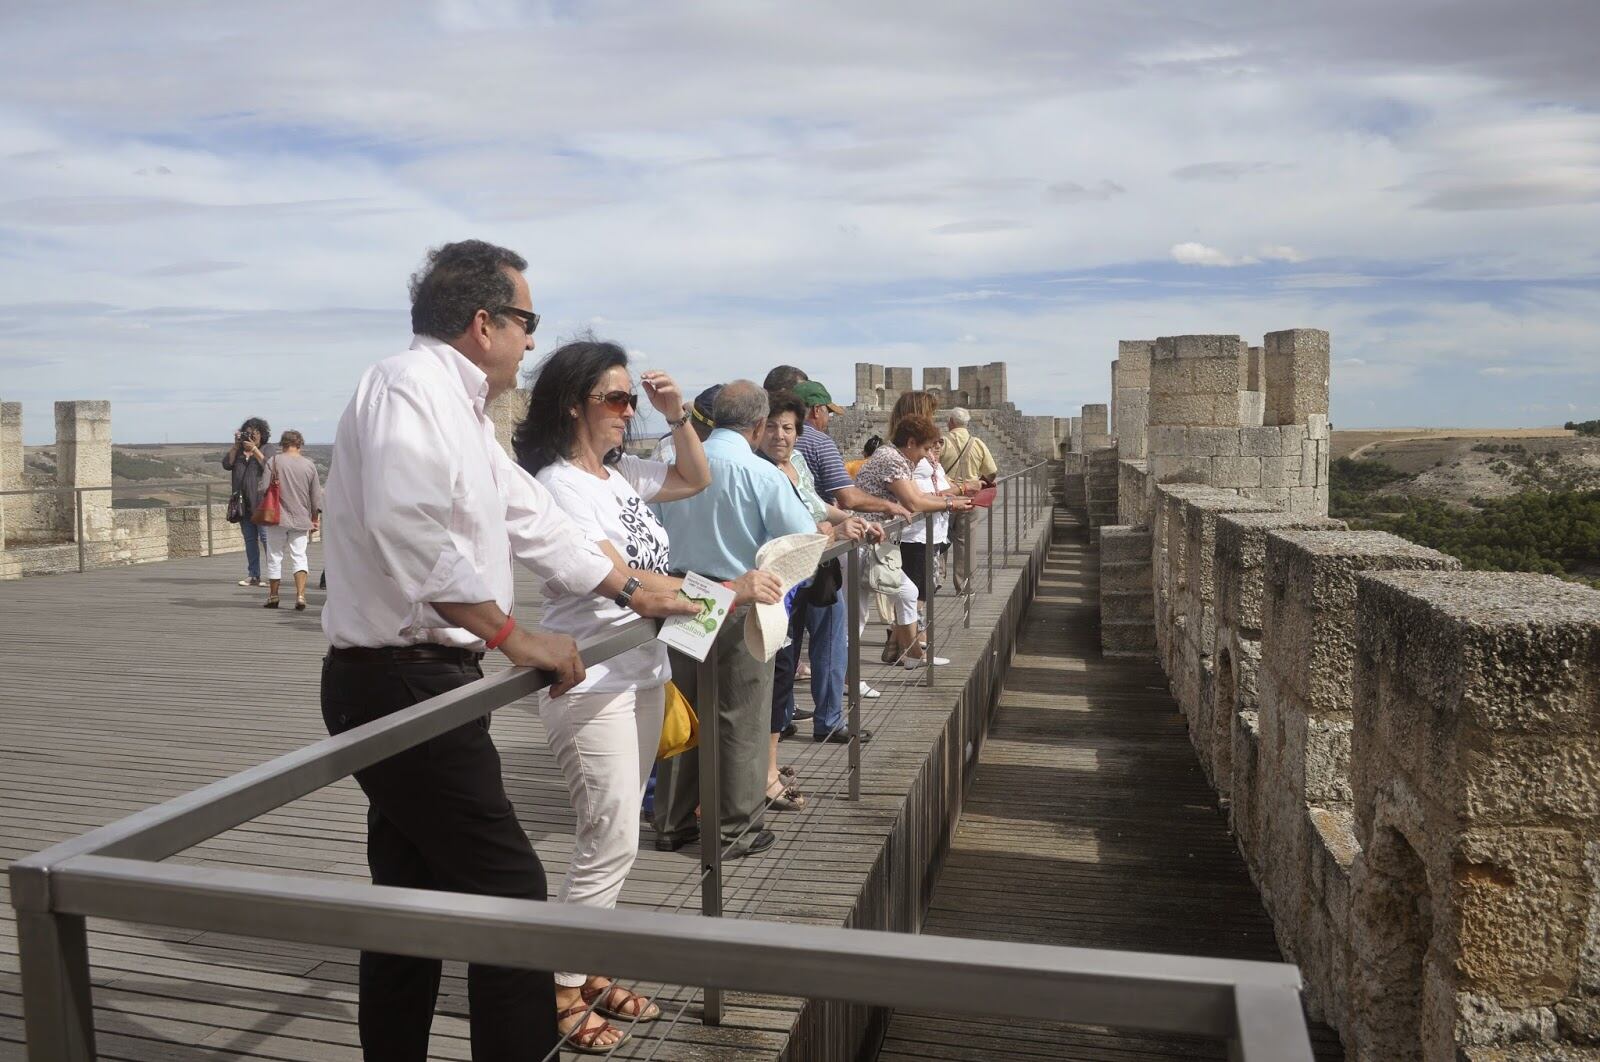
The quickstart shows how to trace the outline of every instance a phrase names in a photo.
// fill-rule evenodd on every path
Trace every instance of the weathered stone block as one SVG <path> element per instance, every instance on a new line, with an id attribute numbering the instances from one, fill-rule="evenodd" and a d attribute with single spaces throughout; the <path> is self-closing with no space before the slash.
<path id="1" fill-rule="evenodd" d="M 1314 713 L 1349 711 L 1355 628 L 1356 573 L 1413 569 L 1454 572 L 1460 565 L 1454 558 L 1383 532 L 1274 530 L 1267 533 L 1265 580 L 1267 588 L 1263 620 L 1265 666 L 1275 668 L 1295 695 Z"/>
<path id="2" fill-rule="evenodd" d="M 1106 404 L 1087 404 L 1081 407 L 1081 426 L 1084 436 L 1099 435 L 1106 435 L 1109 431 L 1109 412 Z"/>
<path id="3" fill-rule="evenodd" d="M 1264 377 L 1266 397 L 1266 424 L 1306 424 L 1309 416 L 1328 413 L 1330 343 L 1328 332 L 1316 329 L 1290 329 L 1266 334 L 1264 348 Z"/>
<path id="4" fill-rule="evenodd" d="M 1213 485 L 1226 488 L 1236 488 L 1261 486 L 1263 471 L 1262 459 L 1254 457 L 1218 457 L 1213 460 L 1212 479 Z"/>
<path id="5" fill-rule="evenodd" d="M 1272 530 L 1342 530 L 1347 527 L 1343 521 L 1320 518 L 1309 518 L 1279 511 L 1263 512 L 1236 512 L 1218 515 L 1215 540 L 1218 621 L 1242 631 L 1247 638 L 1259 639 L 1267 531 Z"/>

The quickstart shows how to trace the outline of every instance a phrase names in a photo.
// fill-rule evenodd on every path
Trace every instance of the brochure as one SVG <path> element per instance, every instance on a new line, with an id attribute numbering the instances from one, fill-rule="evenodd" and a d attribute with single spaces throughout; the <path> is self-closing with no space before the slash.
<path id="1" fill-rule="evenodd" d="M 690 572 L 685 574 L 683 589 L 679 592 L 685 597 L 700 603 L 700 612 L 695 615 L 674 616 L 665 620 L 658 636 L 660 641 L 672 648 L 699 661 L 705 660 L 721 626 L 726 619 L 735 599 L 734 592 L 719 583 Z"/>

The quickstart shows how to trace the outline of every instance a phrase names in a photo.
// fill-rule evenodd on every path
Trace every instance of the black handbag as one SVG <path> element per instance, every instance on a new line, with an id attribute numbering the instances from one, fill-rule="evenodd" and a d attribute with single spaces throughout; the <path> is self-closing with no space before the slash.
<path id="1" fill-rule="evenodd" d="M 837 601 L 839 592 L 843 584 L 843 574 L 840 560 L 835 558 L 819 566 L 805 592 L 806 605 L 821 608 L 831 606 Z"/>
<path id="2" fill-rule="evenodd" d="M 244 517 L 246 503 L 242 491 L 234 491 L 230 495 L 227 505 L 226 518 L 229 523 L 240 523 Z"/>

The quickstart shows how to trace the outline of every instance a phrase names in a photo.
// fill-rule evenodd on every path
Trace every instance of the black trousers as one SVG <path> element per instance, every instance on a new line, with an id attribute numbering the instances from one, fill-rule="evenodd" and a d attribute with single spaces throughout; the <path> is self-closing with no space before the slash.
<path id="1" fill-rule="evenodd" d="M 355 774 L 369 800 L 368 859 L 374 884 L 547 900 L 545 872 L 506 796 L 498 753 L 490 737 L 487 715 Z M 425 1062 L 441 974 L 439 960 L 363 951 L 359 971 L 359 1031 L 366 1062 Z M 467 977 L 473 1062 L 538 1062 L 558 1043 L 553 976 L 546 972 L 470 964 Z M 481 667 L 471 662 L 352 661 L 328 657 L 323 663 L 321 703 L 328 732 L 336 734 L 481 678 Z"/>

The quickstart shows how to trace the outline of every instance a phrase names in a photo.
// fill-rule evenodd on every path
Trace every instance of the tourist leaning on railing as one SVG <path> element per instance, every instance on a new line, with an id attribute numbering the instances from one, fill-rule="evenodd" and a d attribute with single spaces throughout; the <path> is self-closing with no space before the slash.
<path id="1" fill-rule="evenodd" d="M 913 469 L 940 437 L 937 429 L 925 416 L 913 414 L 900 419 L 890 439 L 863 465 L 857 478 L 858 487 L 878 497 L 893 499 L 914 513 L 965 511 L 971 507 L 971 499 L 922 494 L 915 485 Z M 924 647 L 917 639 L 917 586 L 901 567 L 898 590 L 893 594 L 894 620 L 883 653 L 884 662 L 898 662 L 910 670 L 926 665 Z M 935 657 L 934 664 L 947 663 L 946 659 Z"/>
<path id="2" fill-rule="evenodd" d="M 795 705 L 794 690 L 802 641 L 810 635 L 811 686 L 814 708 L 812 723 L 814 741 L 849 741 L 843 722 L 847 615 L 837 605 L 842 579 L 840 560 L 825 563 L 814 578 L 803 584 L 794 599 L 789 621 L 788 642 L 775 657 L 767 796 L 774 810 L 799 810 L 806 802 L 795 777 L 783 778 L 777 762 L 779 736 L 794 733 Z M 833 538 L 859 542 L 878 531 L 864 520 L 824 502 L 815 489 L 808 464 L 793 446 L 807 407 L 793 392 L 770 393 L 770 411 L 759 449 L 787 478 L 817 523 L 818 530 Z M 870 741 L 870 731 L 862 729 L 861 741 Z"/>
<path id="3" fill-rule="evenodd" d="M 260 474 L 266 462 L 277 450 L 270 444 L 270 427 L 264 419 L 251 416 L 235 433 L 232 447 L 221 459 L 222 467 L 231 472 L 230 520 L 235 512 L 244 542 L 247 574 L 237 585 L 254 587 L 262 585 L 260 559 L 265 530 L 253 523 L 251 517 L 261 500 Z"/>
<path id="4" fill-rule="evenodd" d="M 269 595 L 264 607 L 277 610 L 285 556 L 289 558 L 296 594 L 295 610 L 304 611 L 307 606 L 305 593 L 309 570 L 307 547 L 310 534 L 318 528 L 323 504 L 323 491 L 316 465 L 303 455 L 304 438 L 299 431 L 285 430 L 280 437 L 278 453 L 267 460 L 260 477 L 260 489 L 265 492 L 274 480 L 278 482 L 280 511 L 278 523 L 265 527 L 266 567 Z"/>
<path id="5" fill-rule="evenodd" d="M 794 447 L 804 457 L 819 495 L 830 504 L 853 512 L 872 513 L 888 518 L 909 516 L 909 512 L 893 500 L 875 497 L 860 489 L 851 473 L 847 472 L 838 447 L 828 432 L 831 417 L 842 409 L 835 404 L 826 388 L 818 382 L 805 379 L 804 373 L 792 367 L 781 366 L 768 376 L 786 369 L 791 376 L 798 374 L 800 382 L 793 385 L 794 391 L 807 405 L 806 419 Z M 841 643 L 833 655 L 840 688 L 845 684 L 846 654 Z M 842 595 L 829 608 L 837 613 L 829 620 L 844 630 L 846 603 Z M 881 694 L 864 680 L 860 680 L 858 690 L 861 698 L 876 698 Z M 836 727 L 828 740 L 848 740 L 848 734 Z M 865 613 L 860 619 L 864 626 Z"/>
<path id="6" fill-rule="evenodd" d="M 538 368 L 526 414 L 512 436 L 518 462 L 544 485 L 563 511 L 613 562 L 627 567 L 642 588 L 677 592 L 682 580 L 670 577 L 670 543 L 665 528 L 646 504 L 669 503 L 697 495 L 710 483 L 711 471 L 677 384 L 664 372 L 644 371 L 639 379 L 653 407 L 667 420 L 676 443 L 671 464 L 624 454 L 638 402 L 624 349 L 610 342 L 581 340 L 558 347 Z M 614 908 L 637 853 L 641 800 L 658 752 L 669 669 L 667 647 L 653 640 L 590 669 L 582 682 L 560 696 L 540 695 L 540 714 L 576 816 L 573 856 L 558 892 L 559 901 Z M 653 1021 L 662 1013 L 656 1004 L 601 975 L 560 971 L 555 975 L 558 1026 L 577 1050 L 612 1048 L 628 1036 L 605 1020 Z M 540 625 L 586 642 L 632 620 L 634 614 L 622 605 L 585 593 L 551 594 Z M 746 572 L 733 582 L 737 604 L 778 601 L 782 584 L 767 572 Z"/>
<path id="7" fill-rule="evenodd" d="M 983 440 L 973 435 L 970 430 L 971 413 L 964 408 L 954 406 L 947 414 L 945 444 L 940 456 L 943 468 L 958 491 L 968 494 L 993 483 L 999 472 L 991 451 Z M 952 570 L 954 589 L 958 594 L 967 592 L 972 574 L 972 549 L 973 517 L 969 512 L 953 514 L 950 527 L 950 537 L 953 545 Z"/>
<path id="8" fill-rule="evenodd" d="M 716 427 L 703 445 L 712 473 L 711 487 L 696 496 L 661 506 L 659 514 L 673 544 L 672 566 L 675 571 L 692 571 L 711 579 L 728 580 L 755 567 L 757 550 L 770 540 L 789 534 L 815 534 L 816 524 L 784 475 L 753 450 L 766 425 L 768 394 L 752 381 L 735 379 L 716 395 L 713 414 Z M 718 843 L 716 827 L 731 859 L 767 850 L 776 839 L 764 826 L 767 751 L 773 671 L 771 660 L 757 660 L 743 647 L 746 606 L 732 610 L 717 635 L 714 650 L 717 699 L 707 702 L 698 697 L 698 664 L 692 659 L 670 651 L 673 681 L 701 716 L 717 712 L 721 774 L 720 809 L 703 808 L 704 845 Z M 653 810 L 657 849 L 675 850 L 701 836 L 694 814 L 699 797 L 699 753 L 694 749 L 660 763 Z"/>
<path id="9" fill-rule="evenodd" d="M 342 733 L 481 679 L 483 652 L 498 648 L 514 663 L 554 672 L 553 693 L 564 693 L 586 677 L 577 645 L 569 636 L 529 631 L 514 622 L 513 560 L 532 570 L 552 593 L 593 593 L 622 600 L 643 615 L 693 614 L 697 606 L 641 587 L 629 599 L 623 592 L 632 576 L 585 537 L 536 482 L 499 447 L 486 405 L 512 387 L 537 322 L 519 255 L 479 240 L 438 247 L 412 282 L 412 347 L 366 370 L 339 422 L 326 495 L 329 592 L 321 619 L 332 646 L 322 668 L 322 712 L 330 734 Z M 539 900 L 548 898 L 544 870 L 510 804 L 485 716 L 354 773 L 373 809 L 368 818 L 368 858 L 374 884 Z M 474 1062 L 542 1058 L 559 1044 L 553 978 L 547 972 L 472 964 L 468 970 L 469 1019 Z M 440 976 L 440 960 L 378 952 L 361 953 L 358 1025 L 367 1062 L 425 1058 Z"/>
<path id="10" fill-rule="evenodd" d="M 901 536 L 901 553 L 905 572 L 917 587 L 919 610 L 925 610 L 930 588 L 925 585 L 926 555 L 930 549 L 938 556 L 948 544 L 948 526 L 952 514 L 948 511 L 939 511 L 934 516 L 932 541 L 928 541 L 926 520 L 914 519 Z M 939 462 L 940 450 L 944 442 L 942 437 L 928 447 L 927 454 L 913 466 L 913 480 L 921 494 L 945 497 L 954 494 Z"/>

